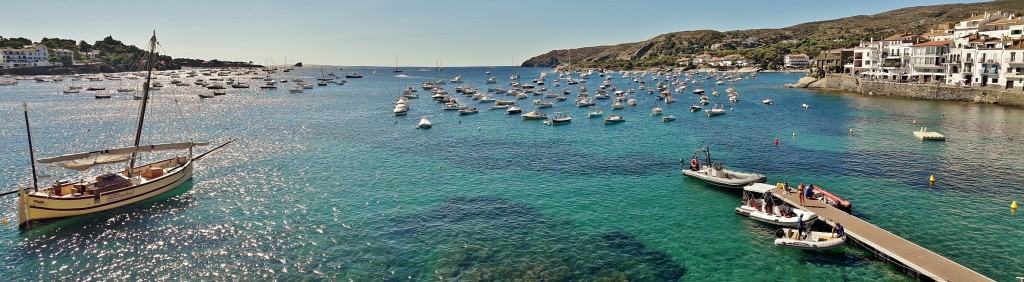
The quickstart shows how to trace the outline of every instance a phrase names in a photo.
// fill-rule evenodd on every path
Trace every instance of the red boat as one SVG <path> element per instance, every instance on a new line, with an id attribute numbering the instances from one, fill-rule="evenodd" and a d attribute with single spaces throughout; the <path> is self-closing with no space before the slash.
<path id="1" fill-rule="evenodd" d="M 834 207 L 848 213 L 852 212 L 852 204 L 848 201 L 841 198 L 827 191 L 816 185 L 812 185 L 814 192 L 813 196 Z"/>

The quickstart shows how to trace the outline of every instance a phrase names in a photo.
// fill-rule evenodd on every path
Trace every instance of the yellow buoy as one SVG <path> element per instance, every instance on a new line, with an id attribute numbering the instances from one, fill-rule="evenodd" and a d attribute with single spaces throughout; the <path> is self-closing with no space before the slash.
<path id="1" fill-rule="evenodd" d="M 1018 203 L 1015 201 L 1013 201 L 1011 205 L 1010 204 L 1011 209 L 1016 210 L 1018 207 Z M 5 219 L 5 223 L 6 225 L 6 221 Z"/>
<path id="2" fill-rule="evenodd" d="M 2 221 L 2 224 L 6 226 L 8 223 L 8 221 L 5 217 Z M 1016 206 L 1016 202 L 1015 201 L 1013 207 L 1015 210 Z"/>
<path id="3" fill-rule="evenodd" d="M 936 181 L 936 180 L 934 176 L 935 175 L 931 175 L 929 179 L 929 182 L 932 186 Z"/>

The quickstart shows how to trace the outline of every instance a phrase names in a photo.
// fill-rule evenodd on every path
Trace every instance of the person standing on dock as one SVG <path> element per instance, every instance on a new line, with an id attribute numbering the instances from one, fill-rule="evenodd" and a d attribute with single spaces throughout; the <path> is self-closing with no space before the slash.
<path id="1" fill-rule="evenodd" d="M 804 194 L 805 192 L 805 187 L 801 181 L 798 186 L 798 194 L 799 202 L 800 206 L 805 206 Z"/>

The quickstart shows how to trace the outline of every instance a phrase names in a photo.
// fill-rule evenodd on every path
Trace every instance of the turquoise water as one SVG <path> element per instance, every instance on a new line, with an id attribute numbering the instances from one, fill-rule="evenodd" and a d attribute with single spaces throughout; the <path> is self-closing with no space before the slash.
<path id="1" fill-rule="evenodd" d="M 516 277 L 529 280 L 670 280 L 715 281 L 749 279 L 792 280 L 813 279 L 867 281 L 912 279 L 865 251 L 851 247 L 820 253 L 778 248 L 772 245 L 774 228 L 733 214 L 740 195 L 681 177 L 677 160 L 705 145 L 729 167 L 768 174 L 770 181 L 811 182 L 853 201 L 858 216 L 996 280 L 1007 281 L 1024 274 L 1024 220 L 1008 208 L 1012 200 L 1024 201 L 1024 144 L 1024 110 L 1012 107 L 898 99 L 781 88 L 799 77 L 787 74 L 763 74 L 735 85 L 743 100 L 727 107 L 729 114 L 712 118 L 687 111 L 697 98 L 685 93 L 664 112 L 680 118 L 668 124 L 649 114 L 655 98 L 637 91 L 639 106 L 610 111 L 611 100 L 598 100 L 607 115 L 616 111 L 628 121 L 607 127 L 567 100 L 544 112 L 560 110 L 574 117 L 572 124 L 552 127 L 488 109 L 467 117 L 444 111 L 421 90 L 407 117 L 392 117 L 392 102 L 404 87 L 457 75 L 479 90 L 495 86 L 482 84 L 491 70 L 504 87 L 510 74 L 520 72 L 525 83 L 547 69 L 493 67 L 447 68 L 440 73 L 410 69 L 398 77 L 387 68 L 325 68 L 337 74 L 359 71 L 365 78 L 288 95 L 291 82 L 275 91 L 229 91 L 229 95 L 200 101 L 197 87 L 168 86 L 154 94 L 144 143 L 172 142 L 187 138 L 220 142 L 237 137 L 237 142 L 199 162 L 192 182 L 159 199 L 103 213 L 56 221 L 26 233 L 11 225 L 0 229 L 0 276 L 14 280 L 159 279 L 203 280 L 280 278 L 286 280 L 486 280 Z M 30 183 L 20 101 L 30 102 L 36 150 L 44 156 L 129 144 L 137 105 L 129 96 L 97 101 L 89 94 L 59 94 L 69 83 L 22 83 L 0 88 L 0 178 L 10 189 Z M 920 142 L 910 133 L 922 125 L 946 134 L 948 142 Z M 308 67 L 275 78 L 320 77 L 320 68 Z M 0 216 L 15 220 L 14 198 L 8 196 L 0 207 Z M 431 118 L 435 128 L 420 131 L 412 127 L 422 115 Z M 73 82 L 80 85 L 105 84 L 110 89 L 138 81 Z M 623 90 L 631 83 L 616 73 L 613 83 Z M 602 79 L 594 75 L 587 84 L 593 94 Z M 47 168 L 46 173 L 67 177 L 75 175 Z M 765 97 L 776 100 L 772 107 L 759 103 Z M 532 111 L 532 97 L 519 102 Z M 935 186 L 928 186 L 929 174 L 939 179 Z"/>

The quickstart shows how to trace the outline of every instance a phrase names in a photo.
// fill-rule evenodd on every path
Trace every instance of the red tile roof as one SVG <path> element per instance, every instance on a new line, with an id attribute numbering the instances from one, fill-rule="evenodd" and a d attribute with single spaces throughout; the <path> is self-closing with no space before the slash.
<path id="1" fill-rule="evenodd" d="M 945 41 L 933 41 L 916 44 L 911 46 L 912 47 L 919 47 L 938 46 L 947 46 L 949 45 L 951 41 L 947 40 L 943 40 Z"/>

